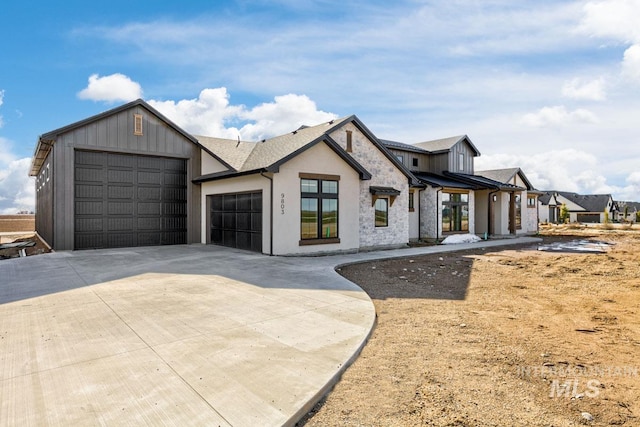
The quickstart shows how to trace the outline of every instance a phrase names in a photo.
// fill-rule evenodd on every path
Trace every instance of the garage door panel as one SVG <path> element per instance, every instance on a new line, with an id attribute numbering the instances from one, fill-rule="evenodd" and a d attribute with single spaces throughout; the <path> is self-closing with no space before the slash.
<path id="1" fill-rule="evenodd" d="M 95 199 L 103 199 L 103 185 L 95 185 L 83 184 L 81 185 L 75 185 L 75 191 L 76 197 L 81 198 L 90 199 L 88 198 Z"/>
<path id="2" fill-rule="evenodd" d="M 144 215 L 159 216 L 161 213 L 161 203 L 157 202 L 138 202 L 138 215 Z"/>
<path id="3" fill-rule="evenodd" d="M 133 185 L 128 186 L 116 185 L 108 185 L 108 199 L 134 199 L 134 189 Z"/>
<path id="4" fill-rule="evenodd" d="M 77 232 L 75 236 L 74 243 L 76 248 L 100 248 L 105 247 L 105 243 L 104 239 L 105 233 L 84 233 L 78 234 Z"/>
<path id="5" fill-rule="evenodd" d="M 76 167 L 75 173 L 76 181 L 82 181 L 83 183 L 96 182 L 103 182 L 106 176 L 103 170 L 99 169 L 90 168 L 84 167 Z"/>
<path id="6" fill-rule="evenodd" d="M 186 161 L 182 159 L 169 159 L 122 154 L 76 151 L 75 194 L 75 248 L 125 247 L 146 245 L 179 244 L 186 244 L 187 218 Z M 167 191 L 162 191 L 165 185 L 169 186 Z M 177 178 L 181 170 L 184 176 Z"/>
<path id="7" fill-rule="evenodd" d="M 139 200 L 154 200 L 161 201 L 161 188 L 157 187 L 138 187 L 137 191 L 137 195 Z"/>
<path id="8" fill-rule="evenodd" d="M 84 218 L 80 219 L 75 219 L 75 225 L 76 229 L 80 229 L 92 232 L 103 231 L 103 222 L 104 222 L 102 218 Z"/>
<path id="9" fill-rule="evenodd" d="M 107 241 L 106 246 L 110 248 L 123 247 L 133 247 L 138 246 L 137 242 L 136 235 L 131 233 L 107 233 Z"/>
<path id="10" fill-rule="evenodd" d="M 134 175 L 133 171 L 129 170 L 108 170 L 108 182 L 113 183 L 125 183 L 134 184 Z"/>
<path id="11" fill-rule="evenodd" d="M 110 201 L 107 206 L 108 206 L 108 215 L 133 215 L 134 211 L 134 202 L 116 202 Z"/>
<path id="12" fill-rule="evenodd" d="M 137 161 L 137 157 L 129 155 L 122 154 L 118 154 L 110 153 L 107 157 L 107 165 L 111 168 L 124 168 L 131 169 L 135 168 Z"/>
<path id="13" fill-rule="evenodd" d="M 151 217 L 147 218 L 141 217 L 137 217 L 137 230 L 159 230 L 161 227 L 161 221 L 159 217 Z"/>
<path id="14" fill-rule="evenodd" d="M 107 219 L 107 231 L 125 231 L 132 232 L 135 230 L 134 223 L 134 218 L 114 218 L 112 217 Z"/>
<path id="15" fill-rule="evenodd" d="M 146 157 L 141 156 L 137 158 L 137 165 L 139 169 L 151 169 L 160 170 L 164 169 L 164 162 L 162 158 Z M 181 159 L 176 162 L 182 163 Z"/>
<path id="16" fill-rule="evenodd" d="M 76 216 L 81 215 L 102 215 L 103 211 L 103 201 L 76 201 L 75 206 L 75 210 Z"/>

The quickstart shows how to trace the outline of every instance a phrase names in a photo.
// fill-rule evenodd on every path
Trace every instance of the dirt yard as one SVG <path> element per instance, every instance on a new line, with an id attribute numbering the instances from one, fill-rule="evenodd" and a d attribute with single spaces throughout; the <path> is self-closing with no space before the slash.
<path id="1" fill-rule="evenodd" d="M 345 267 L 340 273 L 361 286 L 373 299 L 378 315 L 377 325 L 366 347 L 325 400 L 319 403 L 300 424 L 310 426 L 528 426 L 616 425 L 640 426 L 640 232 L 585 229 L 580 230 L 560 229 L 555 234 L 567 233 L 614 243 L 606 253 L 564 253 L 538 251 L 536 245 L 498 248 L 375 262 Z M 546 242 L 571 240 L 575 237 L 544 236 Z"/>

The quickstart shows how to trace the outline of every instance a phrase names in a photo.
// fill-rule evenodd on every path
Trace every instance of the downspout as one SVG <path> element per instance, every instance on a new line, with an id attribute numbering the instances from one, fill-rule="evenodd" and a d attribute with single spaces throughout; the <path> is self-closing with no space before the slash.
<path id="1" fill-rule="evenodd" d="M 270 216 L 269 239 L 269 243 L 270 247 L 269 251 L 269 255 L 273 257 L 273 223 L 274 207 L 273 184 L 273 178 L 266 176 L 262 170 L 259 174 L 270 181 Z"/>
<path id="2" fill-rule="evenodd" d="M 435 205 L 436 209 L 436 225 L 435 223 L 436 229 L 436 243 L 437 243 L 440 236 L 439 235 L 439 226 L 441 221 L 437 218 L 439 218 L 440 207 L 438 203 L 438 193 L 442 191 L 445 188 L 441 186 L 436 191 Z"/>

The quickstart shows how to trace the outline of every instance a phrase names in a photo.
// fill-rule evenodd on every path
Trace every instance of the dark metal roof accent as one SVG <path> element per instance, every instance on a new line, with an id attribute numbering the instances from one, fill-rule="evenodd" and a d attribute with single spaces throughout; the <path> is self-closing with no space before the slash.
<path id="1" fill-rule="evenodd" d="M 397 196 L 401 194 L 401 191 L 390 187 L 374 186 L 370 186 L 369 189 L 371 194 L 376 195 L 382 195 Z"/>
<path id="2" fill-rule="evenodd" d="M 438 175 L 430 173 L 414 173 L 417 179 L 424 183 L 433 187 L 451 188 L 462 189 L 467 189 L 472 190 L 477 188 L 474 186 Z"/>
<path id="3" fill-rule="evenodd" d="M 447 171 L 443 171 L 445 176 L 471 185 L 477 187 L 476 189 L 492 189 L 506 191 L 523 191 L 527 189 L 510 184 L 506 184 L 481 176 L 458 173 L 452 173 Z"/>
<path id="4" fill-rule="evenodd" d="M 430 151 L 423 149 L 413 145 L 408 144 L 395 141 L 385 140 L 379 140 L 386 148 L 391 149 L 395 149 L 423 154 L 430 154 Z"/>

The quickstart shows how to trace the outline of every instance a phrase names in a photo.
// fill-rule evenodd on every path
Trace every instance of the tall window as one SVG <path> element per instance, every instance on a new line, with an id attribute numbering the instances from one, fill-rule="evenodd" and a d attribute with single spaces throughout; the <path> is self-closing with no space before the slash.
<path id="1" fill-rule="evenodd" d="M 442 192 L 442 228 L 443 232 L 450 232 L 469 231 L 469 211 L 468 194 L 456 193 L 448 193 Z"/>
<path id="2" fill-rule="evenodd" d="M 310 179 L 303 178 L 301 181 L 301 240 L 324 239 L 334 239 L 338 238 L 338 180 Z"/>
<path id="3" fill-rule="evenodd" d="M 412 190 L 410 190 L 409 193 L 409 210 L 410 212 L 414 212 L 415 208 L 414 201 L 415 192 Z"/>
<path id="4" fill-rule="evenodd" d="M 388 199 L 384 198 L 378 198 L 375 202 L 374 206 L 375 208 L 375 227 L 388 227 Z"/>
<path id="5" fill-rule="evenodd" d="M 464 171 L 465 167 L 465 160 L 464 155 L 463 153 L 459 153 L 459 157 L 458 162 L 459 163 L 458 167 L 459 171 Z"/>

